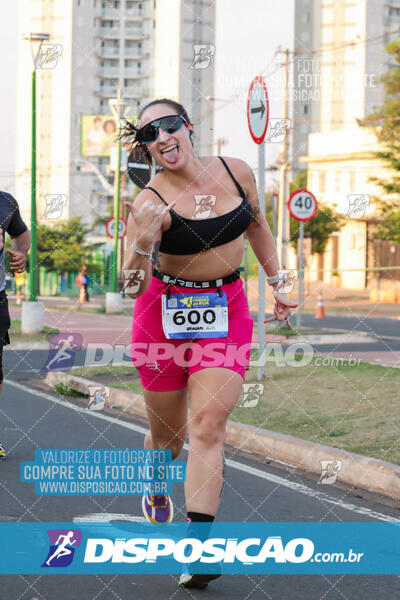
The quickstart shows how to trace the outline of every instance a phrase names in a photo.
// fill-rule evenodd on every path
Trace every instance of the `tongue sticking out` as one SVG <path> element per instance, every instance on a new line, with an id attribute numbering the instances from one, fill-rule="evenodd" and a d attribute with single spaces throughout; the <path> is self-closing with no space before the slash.
<path id="1" fill-rule="evenodd" d="M 178 160 L 179 150 L 178 152 L 178 147 L 175 147 L 175 148 L 167 152 L 163 153 L 163 156 L 165 160 L 169 163 L 174 163 Z"/>

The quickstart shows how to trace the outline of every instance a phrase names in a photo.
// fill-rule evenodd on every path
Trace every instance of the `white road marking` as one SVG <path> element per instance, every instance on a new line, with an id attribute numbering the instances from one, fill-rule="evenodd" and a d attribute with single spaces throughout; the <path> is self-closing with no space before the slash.
<path id="1" fill-rule="evenodd" d="M 128 514 L 112 513 L 89 513 L 91 514 L 81 515 L 73 518 L 73 522 L 105 522 L 118 521 L 141 522 L 147 522 L 144 517 L 137 517 L 133 515 Z"/>
<path id="2" fill-rule="evenodd" d="M 399 522 L 398 518 L 383 514 L 365 507 L 361 507 L 345 501 L 336 499 L 331 497 L 327 494 L 310 488 L 303 484 L 290 481 L 284 478 L 241 463 L 227 458 L 226 464 L 232 468 L 268 481 L 275 484 L 303 494 L 326 503 L 331 504 L 343 509 L 348 510 L 373 519 L 389 522 Z M 90 411 L 70 403 L 66 401 L 60 400 L 50 394 L 38 391 L 16 382 L 8 380 L 6 383 L 29 394 L 41 397 L 54 403 L 74 411 L 121 426 L 144 435 L 148 432 L 148 429 L 136 424 L 126 422 L 99 412 Z M 186 442 L 183 449 L 188 450 L 189 446 Z"/>

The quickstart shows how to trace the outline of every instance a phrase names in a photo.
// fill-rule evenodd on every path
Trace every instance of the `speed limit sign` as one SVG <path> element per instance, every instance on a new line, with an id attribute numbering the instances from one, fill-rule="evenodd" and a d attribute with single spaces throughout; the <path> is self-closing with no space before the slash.
<path id="1" fill-rule="evenodd" d="M 318 205 L 315 197 L 309 190 L 301 189 L 294 192 L 290 197 L 288 204 L 289 212 L 293 218 L 299 221 L 307 221 L 311 219 L 315 216 L 317 209 Z"/>
<path id="2" fill-rule="evenodd" d="M 115 235 L 115 219 L 112 217 L 107 221 L 106 226 L 106 232 L 109 237 L 113 239 Z M 119 220 L 118 227 L 118 237 L 119 239 L 124 238 L 127 232 L 127 223 L 124 219 L 120 218 Z"/>

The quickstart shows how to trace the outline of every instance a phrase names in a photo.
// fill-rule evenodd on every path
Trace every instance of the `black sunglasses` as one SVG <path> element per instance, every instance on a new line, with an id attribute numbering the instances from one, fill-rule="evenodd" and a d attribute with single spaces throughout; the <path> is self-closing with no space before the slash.
<path id="1" fill-rule="evenodd" d="M 142 144 L 150 143 L 156 141 L 158 137 L 160 126 L 167 134 L 173 134 L 184 126 L 189 124 L 182 115 L 170 115 L 155 120 L 147 124 L 136 132 L 135 140 Z"/>

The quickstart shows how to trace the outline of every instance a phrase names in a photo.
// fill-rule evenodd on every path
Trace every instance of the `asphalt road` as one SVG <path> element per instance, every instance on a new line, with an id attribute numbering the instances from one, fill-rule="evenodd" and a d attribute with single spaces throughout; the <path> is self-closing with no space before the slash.
<path id="1" fill-rule="evenodd" d="M 36 448 L 142 448 L 145 424 L 136 423 L 124 415 L 83 411 L 82 406 L 71 401 L 66 402 L 54 395 L 34 388 L 39 379 L 31 380 L 32 373 L 43 365 L 47 352 L 34 352 L 23 355 L 10 351 L 6 355 L 6 370 L 13 365 L 3 391 L 0 408 L 2 440 L 8 447 L 10 457 L 0 463 L 0 521 L 72 521 L 94 513 L 123 514 L 130 517 L 141 516 L 140 497 L 35 497 L 33 484 L 20 482 L 19 469 L 21 460 L 32 460 Z M 178 589 L 177 576 L 77 576 L 2 575 L 0 579 L 0 597 L 9 600 L 127 600 L 195 598 L 249 600 L 264 598 L 272 600 L 393 600 L 400 597 L 400 578 L 396 576 L 313 575 L 309 576 L 260 575 L 256 576 L 225 576 L 211 583 L 206 592 Z M 232 451 L 227 453 L 226 483 L 218 517 L 218 521 L 371 521 L 399 520 L 400 509 L 375 496 L 359 495 L 342 486 L 317 486 L 317 477 L 307 476 L 301 472 L 243 457 Z M 173 496 L 177 521 L 185 521 L 183 484 L 175 484 Z M 185 450 L 179 458 L 186 460 Z"/>
<path id="2" fill-rule="evenodd" d="M 356 316 L 342 316 L 336 315 L 327 316 L 323 319 L 316 319 L 313 315 L 307 314 L 302 314 L 301 321 L 301 326 L 312 327 L 317 327 L 348 330 L 353 331 L 362 331 L 377 337 L 383 336 L 398 337 L 400 340 L 400 320 L 385 318 L 366 317 L 362 315 Z M 290 319 L 292 326 L 296 327 L 296 317 L 294 314 Z M 400 305 L 399 307 L 399 319 L 400 319 Z"/>

